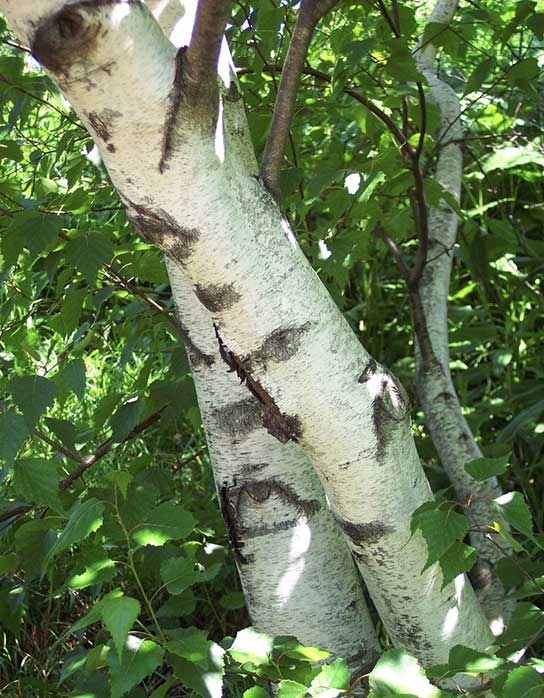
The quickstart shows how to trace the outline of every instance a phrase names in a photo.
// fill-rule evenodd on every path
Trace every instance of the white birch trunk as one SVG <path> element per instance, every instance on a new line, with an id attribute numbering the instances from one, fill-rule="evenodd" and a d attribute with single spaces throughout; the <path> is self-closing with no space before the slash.
<path id="1" fill-rule="evenodd" d="M 457 215 L 445 202 L 442 207 L 429 209 L 428 217 L 429 239 L 428 260 L 419 285 L 420 295 L 430 340 L 437 363 L 427 370 L 419 351 L 415 352 L 417 361 L 415 387 L 424 412 L 427 425 L 441 461 L 460 500 L 471 503 L 466 512 L 473 527 L 481 529 L 471 533 L 470 539 L 478 554 L 478 562 L 471 576 L 489 619 L 492 632 L 497 636 L 504 628 L 504 591 L 500 582 L 492 572 L 492 566 L 509 552 L 509 546 L 483 529 L 490 529 L 495 518 L 492 500 L 503 493 L 495 477 L 483 482 L 475 481 L 465 470 L 466 463 L 483 456 L 463 414 L 449 368 L 448 315 L 448 297 L 453 256 L 458 224 Z M 456 201 L 460 202 L 462 176 L 462 131 L 460 102 L 454 90 L 435 74 L 436 47 L 428 39 L 415 53 L 417 65 L 427 80 L 430 98 L 438 105 L 440 113 L 440 126 L 437 138 L 446 144 L 440 147 L 434 177 Z M 427 23 L 449 24 L 456 10 L 459 0 L 438 0 L 428 18 Z"/>
<path id="2" fill-rule="evenodd" d="M 235 375 L 227 373 L 225 365 L 217 355 L 217 342 L 210 313 L 199 301 L 185 275 L 166 257 L 166 265 L 186 347 L 190 360 L 219 500 L 250 615 L 256 628 L 273 636 L 294 635 L 303 643 L 317 645 L 347 659 L 350 666 L 363 674 L 370 670 L 380 654 L 380 647 L 364 598 L 362 583 L 349 550 L 328 508 L 322 488 L 313 468 L 300 448 L 293 443 L 280 444 L 260 425 L 259 405 Z M 189 44 L 197 0 L 182 5 L 179 0 L 152 0 L 147 3 L 167 37 L 177 47 Z M 224 115 L 234 134 L 247 127 L 243 103 L 225 101 Z M 253 151 L 239 143 L 240 156 L 256 168 Z M 229 55 L 226 46 L 222 58 L 221 72 L 229 74 Z M 230 416 L 239 414 L 241 404 L 244 418 L 228 421 Z"/>
<path id="3" fill-rule="evenodd" d="M 384 625 L 396 644 L 405 646 L 425 663 L 444 662 L 453 644 L 483 648 L 491 641 L 487 624 L 468 580 L 463 575 L 442 590 L 442 575 L 437 565 L 420 574 L 428 555 L 421 535 L 410 536 L 411 513 L 432 496 L 412 440 L 408 404 L 401 386 L 387 370 L 369 358 L 305 258 L 279 209 L 231 144 L 232 125 L 223 123 L 221 106 L 184 101 L 183 63 L 145 8 L 137 2 L 78 2 L 67 12 L 64 0 L 1 0 L 0 5 L 15 29 L 52 73 L 97 141 L 114 183 L 130 210 L 136 228 L 159 246 L 187 278 L 219 329 L 216 354 L 241 375 L 260 403 L 262 423 L 281 441 L 296 440 L 310 457 L 319 474 L 334 513 L 347 538 Z M 233 422 L 245 423 L 244 408 L 232 410 L 223 429 Z M 238 98 L 237 89 L 229 90 L 229 100 Z"/>

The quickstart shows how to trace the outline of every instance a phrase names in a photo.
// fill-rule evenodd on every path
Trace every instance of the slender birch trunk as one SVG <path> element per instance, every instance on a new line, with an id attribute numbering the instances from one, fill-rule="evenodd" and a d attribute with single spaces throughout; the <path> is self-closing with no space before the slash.
<path id="1" fill-rule="evenodd" d="M 353 668 L 368 673 L 380 654 L 380 646 L 365 602 L 362 584 L 347 546 L 328 507 L 316 473 L 301 449 L 294 443 L 282 444 L 261 427 L 259 405 L 235 375 L 226 372 L 225 365 L 218 356 L 212 316 L 196 296 L 188 280 L 178 266 L 165 257 L 181 331 L 189 357 L 206 435 L 218 496 L 251 618 L 256 628 L 273 636 L 294 635 L 303 643 L 324 647 L 345 658 Z M 189 43 L 196 9 L 196 0 L 182 6 L 179 0 L 151 0 L 148 4 L 166 36 L 178 47 Z M 247 126 L 243 104 L 226 100 L 224 115 L 235 134 Z M 239 143 L 241 158 L 245 151 L 249 165 L 256 167 L 254 153 Z M 225 46 L 223 62 L 230 57 Z M 220 66 L 228 72 L 229 65 Z"/>
<path id="2" fill-rule="evenodd" d="M 318 471 L 335 516 L 344 531 L 384 625 L 395 643 L 406 647 L 425 663 L 443 662 L 454 644 L 484 648 L 492 638 L 469 581 L 462 575 L 442 589 L 442 574 L 437 564 L 420 574 L 428 556 L 421 535 L 410 536 L 411 513 L 432 495 L 412 440 L 408 400 L 396 379 L 364 350 L 305 258 L 279 208 L 232 145 L 232 125 L 223 121 L 223 105 L 214 80 L 194 81 L 200 66 L 191 61 L 199 45 L 177 54 L 145 7 L 134 0 L 90 2 L 85 0 L 66 6 L 64 0 L 1 0 L 0 6 L 17 32 L 53 76 L 99 144 L 106 165 L 137 229 L 162 249 L 171 262 L 185 277 L 214 320 L 215 358 L 236 374 L 259 403 L 260 421 L 280 442 L 297 441 Z M 251 431 L 261 428 L 256 421 L 248 428 L 245 407 L 232 405 L 227 421 L 217 421 L 217 429 L 228 432 L 233 422 Z M 236 86 L 228 85 L 228 100 L 241 99 Z M 249 133 L 240 135 L 249 144 Z"/>
<path id="3" fill-rule="evenodd" d="M 416 375 L 415 386 L 434 445 L 458 496 L 462 501 L 470 502 L 467 513 L 475 530 L 470 536 L 472 545 L 476 548 L 479 559 L 471 577 L 489 618 L 493 634 L 498 635 L 504 628 L 504 591 L 498 579 L 493 575 L 492 566 L 509 551 L 507 544 L 501 539 L 499 548 L 490 530 L 495 517 L 492 500 L 503 493 L 495 477 L 483 482 L 475 481 L 465 470 L 466 463 L 483 456 L 463 414 L 451 375 L 447 326 L 449 285 L 458 224 L 457 215 L 445 202 L 441 208 L 430 208 L 428 216 L 428 259 L 419 284 L 420 297 L 435 361 L 430 367 L 426 365 L 418 348 L 416 355 Z M 430 97 L 438 106 L 440 113 L 440 127 L 437 139 L 441 144 L 434 177 L 456 201 L 460 202 L 462 174 L 462 156 L 461 143 L 463 134 L 459 98 L 450 86 L 435 74 L 436 47 L 427 39 L 415 52 L 418 67 L 427 80 Z M 427 25 L 432 23 L 449 24 L 456 10 L 459 0 L 438 0 L 427 21 Z"/>

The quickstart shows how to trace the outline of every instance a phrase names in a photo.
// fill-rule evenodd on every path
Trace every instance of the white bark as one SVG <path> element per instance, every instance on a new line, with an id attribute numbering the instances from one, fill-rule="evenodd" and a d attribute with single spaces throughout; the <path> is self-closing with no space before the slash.
<path id="1" fill-rule="evenodd" d="M 0 5 L 21 37 L 32 45 L 96 138 L 114 183 L 130 209 L 135 226 L 163 249 L 169 260 L 187 276 L 197 296 L 210 312 L 220 332 L 215 355 L 237 371 L 260 400 L 262 421 L 280 440 L 297 440 L 316 467 L 336 517 L 344 531 L 384 625 L 396 644 L 405 646 L 425 663 L 444 662 L 452 645 L 487 646 L 491 637 L 471 586 L 463 575 L 442 590 L 442 575 L 437 565 L 420 574 L 428 555 L 421 535 L 409 536 L 411 513 L 432 495 L 415 449 L 405 393 L 390 373 L 371 359 L 362 347 L 301 252 L 285 218 L 231 143 L 230 125 L 223 126 L 221 110 L 212 115 L 203 104 L 184 101 L 181 62 L 150 15 L 137 2 L 76 3 L 72 29 L 65 30 L 64 0 L 1 0 Z M 228 432 L 231 423 L 245 424 L 245 411 L 232 409 L 226 423 L 216 425 Z"/>
<path id="2" fill-rule="evenodd" d="M 260 423 L 259 405 L 235 375 L 226 372 L 225 365 L 217 355 L 217 342 L 210 313 L 198 300 L 191 285 L 178 266 L 166 258 L 166 264 L 186 346 L 190 359 L 219 499 L 252 622 L 260 630 L 273 636 L 294 635 L 303 643 L 323 647 L 346 659 L 359 672 L 369 672 L 380 653 L 380 646 L 365 602 L 361 580 L 349 550 L 327 505 L 322 488 L 313 468 L 300 448 L 294 443 L 282 444 L 267 433 Z M 197 1 L 182 6 L 179 0 L 151 0 L 148 4 L 164 32 L 176 46 L 189 44 Z M 224 103 L 224 116 L 236 141 L 236 135 L 247 128 L 243 105 L 240 101 Z M 254 153 L 242 141 L 237 143 L 240 158 L 256 169 Z M 229 54 L 225 46 L 220 71 L 229 80 Z M 244 419 L 238 419 L 241 410 Z"/>
<path id="3" fill-rule="evenodd" d="M 461 501 L 472 502 L 466 511 L 474 528 L 489 529 L 494 519 L 492 500 L 502 493 L 496 477 L 479 483 L 465 471 L 466 463 L 483 456 L 463 414 L 451 375 L 447 324 L 449 285 L 458 224 L 457 215 L 445 202 L 440 208 L 430 208 L 428 216 L 429 239 L 428 258 L 419 287 L 421 300 L 434 356 L 437 361 L 431 368 L 426 367 L 419 350 L 416 354 L 417 361 L 415 387 L 424 412 L 427 425 L 441 461 Z M 461 141 L 463 134 L 461 122 L 460 101 L 453 89 L 435 74 L 436 49 L 432 42 L 426 42 L 416 49 L 416 61 L 429 86 L 428 93 L 440 110 L 440 127 L 437 137 L 441 145 L 434 176 L 447 192 L 460 202 L 462 174 L 462 158 Z M 494 634 L 500 634 L 504 627 L 504 591 L 499 581 L 492 573 L 491 566 L 509 551 L 504 541 L 493 541 L 493 534 L 480 531 L 471 532 L 471 543 L 477 549 L 479 560 L 472 576 L 480 599 L 484 605 Z M 458 0 L 438 0 L 426 23 L 448 24 L 456 11 Z"/>

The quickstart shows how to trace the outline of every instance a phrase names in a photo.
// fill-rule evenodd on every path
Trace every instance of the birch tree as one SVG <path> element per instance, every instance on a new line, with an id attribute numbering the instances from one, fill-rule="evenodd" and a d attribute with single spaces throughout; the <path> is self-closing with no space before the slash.
<path id="1" fill-rule="evenodd" d="M 176 52 L 144 5 L 134 2 L 68 3 L 52 0 L 30 3 L 5 1 L 1 6 L 15 30 L 56 81 L 96 139 L 112 179 L 138 232 L 161 248 L 171 264 L 181 273 L 213 320 L 207 340 L 215 345 L 215 358 L 240 379 L 259 406 L 260 422 L 279 443 L 297 442 L 316 468 L 335 516 L 351 548 L 382 621 L 394 642 L 409 649 L 425 663 L 444 661 L 450 648 L 459 643 L 482 649 L 491 642 L 487 624 L 468 580 L 462 575 L 443 588 L 441 571 L 435 563 L 420 574 L 429 555 L 420 532 L 410 535 L 411 514 L 432 496 L 413 443 L 406 394 L 394 376 L 366 353 L 306 261 L 278 204 L 235 144 L 248 141 L 247 133 L 234 133 L 225 115 L 224 101 L 241 99 L 235 83 L 223 74 L 223 90 L 219 89 L 216 72 L 228 10 L 227 2 L 199 2 L 189 48 Z M 284 72 L 280 92 L 288 105 L 294 100 L 296 83 Z M 270 136 L 276 139 L 284 130 L 277 125 L 286 108 L 279 98 Z M 247 425 L 247 413 L 240 409 L 229 414 L 229 421 Z M 272 192 L 276 187 L 269 168 L 262 174 Z M 263 485 L 257 487 L 257 498 L 273 493 Z M 306 19 L 314 27 L 316 5 Z M 239 515 L 239 502 L 233 505 L 233 524 Z"/>

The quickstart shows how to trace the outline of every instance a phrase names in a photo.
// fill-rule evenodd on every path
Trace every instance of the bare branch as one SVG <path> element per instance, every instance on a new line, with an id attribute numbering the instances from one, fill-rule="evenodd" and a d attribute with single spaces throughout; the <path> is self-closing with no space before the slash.
<path id="1" fill-rule="evenodd" d="M 314 29 L 323 16 L 336 4 L 339 0 L 302 0 L 283 69 L 273 114 L 272 121 L 262 160 L 260 174 L 262 181 L 279 203 L 281 198 L 280 187 L 281 165 L 289 133 L 295 106 L 299 83 Z"/>
<path id="2" fill-rule="evenodd" d="M 193 32 L 190 44 L 185 56 L 186 60 L 186 76 L 192 83 L 197 84 L 214 78 L 217 68 L 225 27 L 229 12 L 230 0 L 199 0 L 196 15 Z"/>

